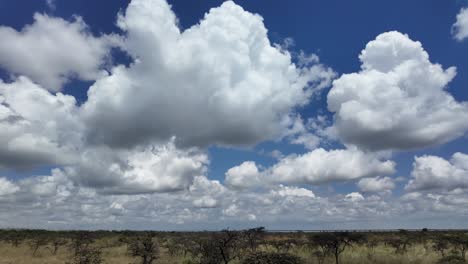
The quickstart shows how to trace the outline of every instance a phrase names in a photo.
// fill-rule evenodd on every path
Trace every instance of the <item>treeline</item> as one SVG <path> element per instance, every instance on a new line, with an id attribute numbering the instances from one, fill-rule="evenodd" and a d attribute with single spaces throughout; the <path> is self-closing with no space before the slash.
<path id="1" fill-rule="evenodd" d="M 305 263 L 305 259 L 295 254 L 293 249 L 300 249 L 309 253 L 308 263 L 324 264 L 326 260 L 338 264 L 347 262 L 341 258 L 344 252 L 366 248 L 370 258 L 378 246 L 384 246 L 392 249 L 393 254 L 402 255 L 407 254 L 413 245 L 423 245 L 425 250 L 435 252 L 439 256 L 438 263 L 446 264 L 466 263 L 466 254 L 468 250 L 468 233 L 463 231 L 449 232 L 434 232 L 424 229 L 418 232 L 402 230 L 390 233 L 329 232 L 311 233 L 298 232 L 290 233 L 269 233 L 262 227 L 244 230 L 224 230 L 217 232 L 165 232 L 143 231 L 57 231 L 35 230 L 0 230 L 0 242 L 15 247 L 25 245 L 30 248 L 31 256 L 35 257 L 39 250 L 55 256 L 59 250 L 67 250 L 70 257 L 65 264 L 99 264 L 104 263 L 102 251 L 107 249 L 117 247 L 125 247 L 128 255 L 134 258 L 135 263 L 148 264 L 157 263 L 162 253 L 172 256 L 184 256 L 185 264 L 227 264 L 231 263 L 252 264 L 294 264 Z"/>

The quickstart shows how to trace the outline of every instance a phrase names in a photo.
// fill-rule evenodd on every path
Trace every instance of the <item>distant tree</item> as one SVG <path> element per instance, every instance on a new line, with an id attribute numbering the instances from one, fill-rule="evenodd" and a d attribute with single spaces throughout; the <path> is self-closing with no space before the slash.
<path id="1" fill-rule="evenodd" d="M 17 230 L 9 230 L 5 235 L 4 240 L 5 242 L 10 244 L 15 247 L 19 247 L 19 246 L 26 238 L 26 236 L 24 232 Z"/>
<path id="2" fill-rule="evenodd" d="M 94 235 L 90 232 L 79 231 L 81 232 L 76 232 L 73 236 L 72 242 L 69 246 L 73 253 L 72 258 L 72 262 L 68 264 L 99 264 L 103 263 L 102 254 L 101 249 L 92 246 L 95 240 Z"/>
<path id="3" fill-rule="evenodd" d="M 242 233 L 238 231 L 234 231 L 225 229 L 220 232 L 215 232 L 210 234 L 210 236 L 197 239 L 197 244 L 198 244 L 195 255 L 199 258 L 199 263 L 204 264 L 218 264 L 220 263 L 227 264 L 237 258 L 240 258 L 240 255 L 245 245 L 242 240 Z"/>
<path id="4" fill-rule="evenodd" d="M 64 238 L 60 236 L 54 236 L 51 240 L 50 242 L 52 247 L 51 246 L 51 251 L 53 255 L 56 255 L 60 247 L 67 245 L 68 242 L 67 239 Z"/>
<path id="5" fill-rule="evenodd" d="M 368 259 L 373 259 L 375 251 L 375 248 L 379 245 L 379 241 L 373 236 L 371 236 L 367 235 L 365 241 L 364 245 L 366 246 L 368 250 L 368 254 L 367 255 Z"/>
<path id="6" fill-rule="evenodd" d="M 275 248 L 276 252 L 281 253 L 286 253 L 290 251 L 297 243 L 297 241 L 293 239 L 284 239 L 280 240 L 273 240 L 268 242 L 269 245 Z"/>
<path id="7" fill-rule="evenodd" d="M 255 252 L 257 249 L 265 234 L 265 228 L 263 227 L 258 227 L 256 228 L 248 229 L 242 232 L 242 235 L 247 245 L 247 247 L 251 252 Z"/>
<path id="8" fill-rule="evenodd" d="M 328 254 L 322 250 L 316 250 L 312 252 L 312 256 L 314 256 L 317 260 L 318 264 L 323 264 Z"/>
<path id="9" fill-rule="evenodd" d="M 395 253 L 398 254 L 403 255 L 401 254 L 406 254 L 409 248 L 413 243 L 414 239 L 414 237 L 412 237 L 408 231 L 401 229 L 397 235 L 391 236 L 386 239 L 385 240 L 385 244 L 394 248 Z"/>
<path id="10" fill-rule="evenodd" d="M 340 263 L 339 259 L 340 255 L 344 252 L 347 247 L 351 247 L 355 244 L 363 242 L 364 236 L 360 234 L 356 233 L 344 232 L 334 232 L 332 233 L 321 233 L 315 234 L 310 237 L 311 243 L 316 245 L 321 248 L 324 254 L 330 254 L 334 256 L 336 264 Z"/>
<path id="11" fill-rule="evenodd" d="M 131 256 L 141 258 L 141 264 L 151 264 L 158 259 L 159 255 L 159 247 L 152 234 L 147 234 L 147 235 L 135 238 L 129 245 L 128 249 Z"/>
<path id="12" fill-rule="evenodd" d="M 29 245 L 32 251 L 32 256 L 35 256 L 40 247 L 43 247 L 47 245 L 49 241 L 49 238 L 44 234 L 35 234 L 37 235 L 33 235 L 31 239 L 29 241 Z"/>

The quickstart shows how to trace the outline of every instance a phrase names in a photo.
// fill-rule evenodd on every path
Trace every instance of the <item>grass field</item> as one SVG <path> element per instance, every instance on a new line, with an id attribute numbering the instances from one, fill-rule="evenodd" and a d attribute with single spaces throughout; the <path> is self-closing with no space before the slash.
<path id="1" fill-rule="evenodd" d="M 25 231 L 2 231 L 2 240 L 0 244 L 0 264 L 37 264 L 41 263 L 54 264 L 93 264 L 100 263 L 119 264 L 142 263 L 142 259 L 131 246 L 148 245 L 138 239 L 145 237 L 150 237 L 149 241 L 154 248 L 152 254 L 158 257 L 153 263 L 175 263 L 187 264 L 198 263 L 226 263 L 221 259 L 211 255 L 218 252 L 218 245 L 225 244 L 225 253 L 231 257 L 228 263 L 245 263 L 244 258 L 254 251 L 258 252 L 281 253 L 299 257 L 302 263 L 306 264 L 319 263 L 324 264 L 335 263 L 335 257 L 331 248 L 326 246 L 328 239 L 333 239 L 333 232 L 321 239 L 311 239 L 321 234 L 297 233 L 269 233 L 259 232 L 250 236 L 244 231 L 230 231 L 230 234 L 219 232 L 181 233 L 145 232 L 90 232 L 85 234 L 91 235 L 93 239 L 81 241 L 78 247 L 96 249 L 100 257 L 98 263 L 82 257 L 77 258 L 77 234 L 84 234 L 79 232 L 53 232 L 24 230 Z M 467 233 L 433 232 L 405 232 L 403 233 L 372 233 L 360 234 L 359 240 L 353 240 L 339 249 L 344 251 L 339 255 L 339 263 L 346 264 L 368 264 L 441 263 L 464 263 L 460 259 L 468 245 Z M 440 262 L 441 256 L 459 256 L 454 261 Z M 61 238 L 62 242 L 54 254 L 54 242 Z M 454 237 L 461 238 L 460 244 L 456 244 Z M 291 262 L 267 262 L 269 263 L 289 263 Z M 438 244 L 440 251 L 436 250 Z"/>

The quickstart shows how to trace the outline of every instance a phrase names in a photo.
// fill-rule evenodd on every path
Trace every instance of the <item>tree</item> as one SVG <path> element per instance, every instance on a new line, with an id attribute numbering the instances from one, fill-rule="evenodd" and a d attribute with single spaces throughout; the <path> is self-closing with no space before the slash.
<path id="1" fill-rule="evenodd" d="M 135 257 L 139 257 L 141 260 L 140 264 L 152 264 L 159 256 L 159 246 L 153 238 L 153 234 L 149 233 L 147 235 L 135 238 L 129 245 L 128 249 L 131 256 Z"/>
<path id="2" fill-rule="evenodd" d="M 408 231 L 404 230 L 400 230 L 400 231 L 397 235 L 390 237 L 389 238 L 385 240 L 385 244 L 390 246 L 394 248 L 396 254 L 400 254 L 401 255 L 407 253 L 408 249 L 412 244 L 414 239 L 409 233 Z"/>
<path id="3" fill-rule="evenodd" d="M 76 232 L 74 236 L 70 245 L 70 247 L 73 253 L 72 260 L 71 264 L 99 264 L 103 263 L 102 252 L 100 248 L 91 247 L 95 240 L 90 232 Z"/>
<path id="4" fill-rule="evenodd" d="M 54 236 L 51 241 L 52 248 L 51 249 L 53 255 L 56 255 L 57 251 L 58 253 L 59 248 L 66 245 L 68 241 L 65 238 L 57 236 Z"/>
<path id="5" fill-rule="evenodd" d="M 243 238 L 244 238 L 248 248 L 251 252 L 255 252 L 257 249 L 259 245 L 265 234 L 265 228 L 263 227 L 258 227 L 256 228 L 248 229 L 242 232 Z"/>
<path id="6" fill-rule="evenodd" d="M 8 230 L 4 238 L 5 242 L 9 243 L 15 247 L 17 247 L 24 241 L 26 237 L 24 232 L 16 230 Z"/>
<path id="7" fill-rule="evenodd" d="M 42 234 L 35 234 L 32 239 L 29 240 L 29 245 L 32 251 L 32 256 L 35 256 L 40 247 L 45 246 L 48 244 L 48 239 L 46 235 Z"/>
<path id="8" fill-rule="evenodd" d="M 362 242 L 365 238 L 360 234 L 356 233 L 344 232 L 335 232 L 331 233 L 321 233 L 315 234 L 310 237 L 311 243 L 321 248 L 324 254 L 330 254 L 334 256 L 336 264 L 340 264 L 339 259 L 340 255 L 344 252 L 347 247 L 352 247 L 354 244 Z"/>
<path id="9" fill-rule="evenodd" d="M 229 230 L 225 229 L 220 232 L 211 233 L 209 237 L 197 239 L 197 243 L 198 245 L 196 254 L 199 258 L 199 263 L 204 264 L 217 264 L 221 263 L 228 264 L 233 260 L 240 257 L 240 254 L 244 246 L 241 239 L 241 232 Z"/>

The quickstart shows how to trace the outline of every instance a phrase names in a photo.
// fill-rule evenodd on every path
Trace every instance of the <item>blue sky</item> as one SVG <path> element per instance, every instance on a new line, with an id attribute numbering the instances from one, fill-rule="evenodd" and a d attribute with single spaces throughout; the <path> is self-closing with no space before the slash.
<path id="1" fill-rule="evenodd" d="M 468 212 L 447 200 L 468 201 L 468 124 L 468 60 L 468 42 L 463 35 L 468 26 L 463 24 L 463 8 L 468 6 L 468 1 L 337 1 L 295 1 L 286 5 L 278 1 L 237 1 L 228 5 L 220 1 L 146 0 L 122 1 L 60 0 L 50 1 L 2 0 L 0 4 L 0 74 L 0 102 L 6 114 L 1 124 L 4 149 L 0 149 L 0 196 L 5 202 L 1 210 L 6 215 L 18 201 L 32 201 L 40 204 L 32 214 L 40 227 L 130 227 L 149 226 L 161 229 L 194 229 L 210 226 L 234 226 L 265 225 L 277 228 L 346 225 L 356 227 L 359 222 L 366 221 L 376 227 L 392 227 L 391 217 L 402 217 L 392 225 L 415 227 L 412 219 L 429 218 L 427 225 L 464 227 Z M 128 213 L 145 199 L 158 202 L 140 216 L 163 214 L 157 221 L 142 221 Z M 54 209 L 40 207 L 62 196 L 63 202 Z M 282 206 L 305 211 L 292 218 Z M 54 222 L 43 215 L 48 209 L 62 220 Z M 316 58 L 311 63 L 302 65 L 299 54 Z M 440 220 L 440 215 L 453 214 L 453 222 Z M 83 222 L 74 222 L 63 215 L 83 217 Z M 99 206 L 110 208 L 106 215 L 97 214 Z M 0 225 L 7 226 L 10 218 L 2 216 Z M 89 205 L 80 195 L 89 191 Z M 14 215 L 22 216 L 30 214 L 19 209 Z M 326 123 L 313 123 L 319 115 Z M 172 35 L 177 27 L 184 36 Z M 263 47 L 258 56 L 256 42 Z M 294 124 L 300 124 L 302 128 L 294 131 Z M 361 52 L 371 54 L 360 59 Z M 21 30 L 31 24 L 31 31 Z M 26 120 L 25 124 L 10 120 Z M 380 67 L 392 67 L 390 72 Z"/>

